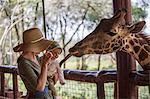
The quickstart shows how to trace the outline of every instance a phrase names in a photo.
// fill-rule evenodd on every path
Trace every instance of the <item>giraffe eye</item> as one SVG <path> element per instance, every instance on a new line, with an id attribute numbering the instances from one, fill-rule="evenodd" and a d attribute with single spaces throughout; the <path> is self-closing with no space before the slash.
<path id="1" fill-rule="evenodd" d="M 114 36 L 118 33 L 111 32 L 107 32 L 107 34 L 111 36 Z"/>

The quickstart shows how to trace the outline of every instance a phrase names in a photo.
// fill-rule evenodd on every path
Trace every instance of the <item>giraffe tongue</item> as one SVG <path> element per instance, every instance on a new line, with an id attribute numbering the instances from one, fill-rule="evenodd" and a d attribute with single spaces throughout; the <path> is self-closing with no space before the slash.
<path id="1" fill-rule="evenodd" d="M 73 55 L 69 54 L 59 63 L 60 66 L 60 68 L 62 64 Z"/>

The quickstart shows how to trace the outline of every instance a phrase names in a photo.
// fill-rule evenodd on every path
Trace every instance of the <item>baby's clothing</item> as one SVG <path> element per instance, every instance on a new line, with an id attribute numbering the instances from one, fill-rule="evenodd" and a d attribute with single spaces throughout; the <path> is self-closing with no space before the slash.
<path id="1" fill-rule="evenodd" d="M 52 61 L 48 66 L 48 77 L 52 77 L 51 78 L 57 73 L 58 73 L 58 79 L 60 83 L 61 84 L 63 84 L 61 85 L 65 84 L 65 80 L 64 77 L 63 72 L 60 67 L 59 64 L 60 63 L 56 60 Z"/>

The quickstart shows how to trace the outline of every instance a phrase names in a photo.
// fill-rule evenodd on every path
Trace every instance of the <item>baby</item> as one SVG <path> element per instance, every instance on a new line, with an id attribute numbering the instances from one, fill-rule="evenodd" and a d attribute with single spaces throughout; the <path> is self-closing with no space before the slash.
<path id="1" fill-rule="evenodd" d="M 52 91 L 52 93 L 54 96 L 58 96 L 57 95 L 54 85 L 56 82 L 55 83 L 53 79 L 55 75 L 58 75 L 58 79 L 61 85 L 64 85 L 65 84 L 65 80 L 64 77 L 63 72 L 60 67 L 59 64 L 59 62 L 55 59 L 56 60 L 52 60 L 49 64 L 48 66 L 48 70 L 47 74 L 48 72 L 47 76 L 48 75 L 47 79 L 49 83 L 49 87 Z M 57 52 L 58 55 L 61 54 L 62 50 L 60 46 L 57 42 L 54 41 L 52 45 L 46 50 L 49 51 L 54 54 L 56 54 Z"/>

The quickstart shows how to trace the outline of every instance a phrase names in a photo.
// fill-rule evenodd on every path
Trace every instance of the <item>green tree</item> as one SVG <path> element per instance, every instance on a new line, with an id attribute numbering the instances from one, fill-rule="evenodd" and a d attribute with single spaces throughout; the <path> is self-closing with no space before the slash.
<path id="1" fill-rule="evenodd" d="M 145 10 L 140 7 L 134 6 L 132 9 L 133 17 L 133 21 L 135 22 L 139 22 L 137 21 L 142 20 L 146 18 L 147 16 L 147 12 Z"/>
<path id="2" fill-rule="evenodd" d="M 148 6 L 149 8 L 149 4 L 150 0 L 137 0 L 135 4 L 136 5 L 133 5 L 132 9 L 133 21 L 136 22 L 140 20 L 144 20 L 147 16 L 148 14 L 146 9 L 147 9 Z"/>

